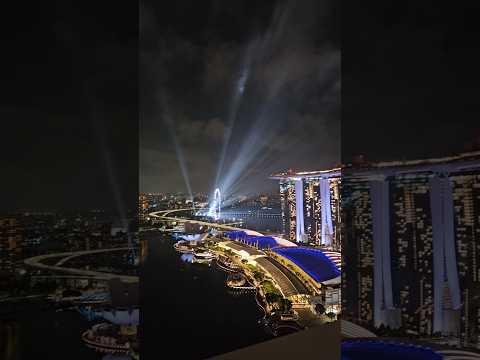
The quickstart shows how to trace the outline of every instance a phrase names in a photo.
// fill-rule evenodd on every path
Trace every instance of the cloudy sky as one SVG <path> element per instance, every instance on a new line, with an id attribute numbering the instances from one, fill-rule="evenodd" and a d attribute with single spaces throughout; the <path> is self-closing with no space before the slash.
<path id="1" fill-rule="evenodd" d="M 71 210 L 101 208 L 123 212 L 125 208 L 137 209 L 138 191 L 138 74 L 138 36 L 137 5 L 133 3 L 117 4 L 114 17 L 110 3 L 97 4 L 93 10 L 90 4 L 66 1 L 52 1 L 47 3 L 33 4 L 26 9 L 24 5 L 10 2 L 2 14 L 3 51 L 1 73 L 2 80 L 0 110 L 2 125 L 0 133 L 1 195 L 0 212 L 22 209 L 45 210 Z"/>
<path id="2" fill-rule="evenodd" d="M 338 9 L 329 1 L 239 1 L 235 2 L 213 1 L 177 1 L 169 5 L 153 5 L 145 2 L 141 8 L 140 27 L 140 191 L 211 191 L 215 185 L 234 193 L 256 192 L 274 188 L 275 184 L 267 176 L 273 172 L 289 169 L 316 169 L 337 164 L 339 160 L 340 111 L 340 65 Z"/>
<path id="3" fill-rule="evenodd" d="M 117 2 L 113 10 L 109 2 L 98 3 L 94 10 L 89 4 L 59 0 L 25 7 L 23 3 L 9 2 L 2 13 L 3 55 L 1 98 L 0 162 L 2 166 L 0 211 L 19 209 L 58 209 L 137 208 L 138 191 L 186 191 L 188 182 L 192 191 L 211 191 L 216 184 L 232 192 L 257 192 L 277 185 L 266 178 L 273 172 L 288 169 L 314 169 L 330 166 L 351 160 L 353 155 L 364 154 L 370 161 L 443 156 L 480 147 L 478 93 L 480 52 L 478 48 L 478 11 L 430 2 L 411 1 L 379 4 L 353 3 L 342 10 L 341 77 L 340 81 L 340 12 L 336 0 L 323 0 L 141 1 L 139 25 L 138 2 Z M 340 135 L 340 82 L 342 95 Z"/>

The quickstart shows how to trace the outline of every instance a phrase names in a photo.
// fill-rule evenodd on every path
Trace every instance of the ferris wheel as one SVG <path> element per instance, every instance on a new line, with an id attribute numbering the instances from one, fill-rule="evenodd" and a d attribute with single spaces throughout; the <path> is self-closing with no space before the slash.
<path id="1" fill-rule="evenodd" d="M 220 218 L 221 214 L 221 193 L 219 188 L 216 188 L 214 195 L 214 219 L 217 220 Z"/>

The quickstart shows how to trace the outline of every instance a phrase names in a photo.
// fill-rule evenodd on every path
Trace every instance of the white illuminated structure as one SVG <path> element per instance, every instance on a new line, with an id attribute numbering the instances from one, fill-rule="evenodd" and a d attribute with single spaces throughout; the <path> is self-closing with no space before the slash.
<path id="1" fill-rule="evenodd" d="M 214 195 L 214 213 L 213 215 L 215 220 L 217 220 L 220 218 L 221 214 L 221 193 L 219 188 L 216 188 Z"/>
<path id="2" fill-rule="evenodd" d="M 461 294 L 457 267 L 455 237 L 454 222 L 454 211 L 451 180 L 443 174 L 436 174 L 430 178 L 430 198 L 432 222 L 433 252 L 434 294 L 434 305 L 433 332 L 441 332 L 448 331 L 450 323 L 448 314 L 460 309 L 461 305 Z M 450 295 L 451 309 L 445 309 L 445 286 L 447 287 Z"/>
<path id="3" fill-rule="evenodd" d="M 321 231 L 321 241 L 322 245 L 331 246 L 333 237 L 333 225 L 331 211 L 330 186 L 329 180 L 326 178 L 321 178 L 320 181 L 320 187 L 321 203 L 323 204 L 321 207 L 321 222 L 322 226 Z"/>
<path id="4" fill-rule="evenodd" d="M 389 183 L 383 179 L 370 180 L 370 193 L 372 205 L 372 226 L 373 230 L 374 264 L 374 323 L 377 327 L 383 324 L 392 328 L 398 328 L 395 319 L 395 310 L 393 304 L 392 281 L 390 260 L 391 262 L 390 249 L 390 214 L 388 210 L 390 206 L 389 195 Z"/>
<path id="5" fill-rule="evenodd" d="M 290 171 L 272 175 L 271 179 L 280 180 L 280 198 L 282 209 L 283 230 L 290 241 L 320 245 L 327 248 L 340 249 L 340 238 L 336 229 L 340 224 L 339 187 L 341 173 L 339 167 L 330 170 L 306 172 L 296 172 Z"/>
<path id="6" fill-rule="evenodd" d="M 306 241 L 304 221 L 304 213 L 303 184 L 303 180 L 300 178 L 295 179 L 295 189 L 296 211 L 296 242 L 304 242 Z"/>

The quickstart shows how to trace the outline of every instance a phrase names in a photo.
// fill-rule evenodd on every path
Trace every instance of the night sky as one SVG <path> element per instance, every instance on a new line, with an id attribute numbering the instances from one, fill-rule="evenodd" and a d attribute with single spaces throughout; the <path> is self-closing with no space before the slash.
<path id="1" fill-rule="evenodd" d="M 355 154 L 364 154 L 366 158 L 373 161 L 423 158 L 449 155 L 471 149 L 472 142 L 480 143 L 480 109 L 478 103 L 480 50 L 478 46 L 480 5 L 477 1 L 458 4 L 427 1 L 404 1 L 373 3 L 352 3 L 342 8 L 342 125 L 341 148 L 343 162 L 348 162 Z"/>
<path id="2" fill-rule="evenodd" d="M 480 143 L 477 65 L 480 59 L 477 45 L 479 36 L 477 17 L 479 7 L 457 8 L 431 1 L 343 5 L 341 13 L 339 3 L 331 1 L 221 2 L 176 1 L 173 5 L 145 5 L 141 12 L 141 85 L 142 90 L 140 188 L 148 191 L 169 190 L 186 190 L 186 178 L 193 192 L 212 190 L 214 185 L 221 186 L 223 178 L 235 178 L 235 192 L 256 192 L 276 187 L 267 177 L 270 173 L 287 169 L 312 170 L 351 162 L 355 155 L 364 155 L 368 161 L 380 161 L 445 156 L 474 148 L 471 143 Z M 236 95 L 245 64 L 249 64 L 249 72 L 242 96 Z M 224 164 L 215 182 L 225 138 L 229 139 Z"/>
<path id="3" fill-rule="evenodd" d="M 134 207 L 139 191 L 177 191 L 208 192 L 223 184 L 233 193 L 255 193 L 276 188 L 275 182 L 267 179 L 270 173 L 287 169 L 304 170 L 319 169 L 350 161 L 354 155 L 363 154 L 372 161 L 447 155 L 469 149 L 480 136 L 478 96 L 479 33 L 477 5 L 464 9 L 431 1 L 407 1 L 390 4 L 343 4 L 341 11 L 337 1 L 148 1 L 128 4 L 104 2 L 92 4 L 62 1 L 28 5 L 12 2 L 4 5 L 1 16 L 2 36 L 0 161 L 2 166 L 0 211 L 23 209 L 70 209 L 104 207 L 120 212 Z"/>
<path id="4" fill-rule="evenodd" d="M 30 4 L 11 2 L 2 5 L 2 38 L 0 159 L 2 176 L 0 182 L 1 196 L 0 211 L 10 211 L 22 209 L 56 210 L 61 209 L 71 210 L 101 208 L 122 212 L 136 206 L 138 186 L 138 52 L 138 10 L 136 4 L 124 5 L 117 3 L 114 15 L 109 4 L 97 4 L 93 7 L 87 2 L 50 1 Z"/>
<path id="5" fill-rule="evenodd" d="M 168 4 L 148 1 L 141 10 L 140 64 L 141 70 L 141 172 L 140 189 L 146 191 L 186 191 L 185 176 L 189 181 L 193 192 L 212 191 L 219 171 L 218 186 L 229 178 L 229 183 L 237 183 L 232 192 L 253 193 L 277 187 L 267 176 L 273 172 L 290 168 L 307 169 L 334 165 L 340 161 L 340 71 L 339 10 L 332 1 L 313 1 L 176 1 Z M 217 171 L 221 162 L 223 145 L 227 142 L 222 170 Z M 179 156 L 184 158 L 183 177 Z"/>

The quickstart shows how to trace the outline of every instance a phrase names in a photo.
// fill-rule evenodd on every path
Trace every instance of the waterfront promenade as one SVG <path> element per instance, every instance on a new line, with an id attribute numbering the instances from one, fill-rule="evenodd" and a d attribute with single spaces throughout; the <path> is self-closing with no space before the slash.
<path id="1" fill-rule="evenodd" d="M 286 298 L 301 294 L 308 294 L 307 288 L 296 278 L 294 274 L 271 258 L 263 251 L 236 241 L 223 241 L 223 246 L 232 250 L 237 253 L 247 255 L 249 260 L 254 262 L 273 279 L 282 294 Z M 150 213 L 149 216 L 159 220 L 177 222 L 188 222 L 207 226 L 225 231 L 242 231 L 249 235 L 260 236 L 264 235 L 253 230 L 237 228 L 227 224 L 221 224 L 197 220 L 192 220 L 187 218 L 173 217 L 170 215 L 174 213 L 194 210 L 191 208 L 185 208 L 183 209 L 167 210 Z"/>

